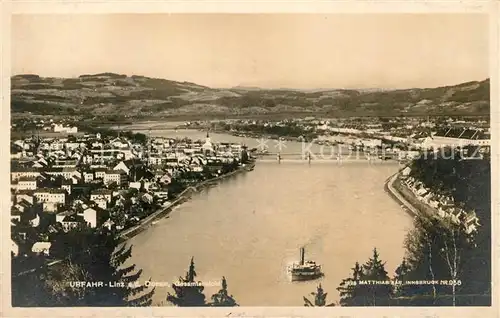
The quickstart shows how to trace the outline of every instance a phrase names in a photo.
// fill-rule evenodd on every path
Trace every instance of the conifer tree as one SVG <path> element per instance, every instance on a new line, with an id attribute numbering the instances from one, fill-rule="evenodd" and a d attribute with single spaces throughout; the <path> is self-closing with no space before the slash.
<path id="1" fill-rule="evenodd" d="M 403 258 L 403 260 L 401 264 L 396 268 L 395 273 L 396 274 L 394 278 L 397 283 L 395 287 L 395 296 L 401 297 L 407 296 L 406 291 L 406 281 L 409 281 L 408 277 L 411 270 L 411 269 L 405 258 Z"/>
<path id="2" fill-rule="evenodd" d="M 362 269 L 359 263 L 357 261 L 352 269 L 352 277 L 347 278 L 342 281 L 337 289 L 339 292 L 341 298 L 340 303 L 341 306 L 358 306 L 362 305 L 361 290 L 363 287 L 359 283 L 362 278 L 363 280 L 363 274 Z"/>
<path id="3" fill-rule="evenodd" d="M 464 274 L 464 257 L 471 254 L 472 246 L 468 243 L 469 237 L 465 232 L 463 224 L 459 225 L 444 222 L 436 218 L 431 218 L 419 217 L 415 219 L 415 228 L 408 236 L 405 243 L 406 249 L 406 260 L 408 268 L 406 275 L 407 279 L 412 280 L 427 280 L 434 281 L 449 280 L 453 279 L 457 280 L 461 279 Z M 462 287 L 442 284 L 428 284 L 426 285 L 410 285 L 398 287 L 398 296 L 415 297 L 421 304 L 428 305 L 433 305 L 440 299 L 446 299 L 442 296 L 451 295 L 453 300 Z"/>
<path id="4" fill-rule="evenodd" d="M 234 299 L 233 296 L 228 294 L 227 287 L 227 283 L 225 278 L 223 275 L 222 279 L 221 286 L 222 287 L 217 293 L 212 295 L 211 299 L 212 299 L 210 306 L 230 307 L 235 306 L 239 306 Z"/>
<path id="5" fill-rule="evenodd" d="M 49 296 L 38 306 L 151 306 L 154 289 L 147 291 L 147 287 L 143 284 L 136 284 L 141 274 L 141 270 L 137 271 L 135 265 L 124 266 L 126 261 L 131 255 L 132 247 L 122 246 L 118 248 L 119 244 L 115 233 L 103 230 L 98 232 L 87 227 L 61 234 L 55 239 L 50 253 L 62 261 L 50 266 L 46 266 L 29 274 L 30 279 L 41 282 L 41 288 Z M 96 282 L 106 283 L 101 286 L 94 287 L 86 286 L 72 286 L 68 283 L 77 281 Z M 13 276 L 13 281 L 23 282 L 23 275 Z"/>
<path id="6" fill-rule="evenodd" d="M 168 293 L 167 300 L 176 306 L 184 307 L 195 306 L 206 306 L 205 300 L 205 296 L 203 293 L 204 288 L 201 283 L 195 281 L 196 273 L 194 263 L 194 258 L 192 257 L 189 269 L 186 273 L 185 277 L 179 277 L 179 282 L 176 284 L 172 284 L 175 295 Z"/>
<path id="7" fill-rule="evenodd" d="M 366 284 L 363 289 L 366 302 L 370 306 L 376 306 L 387 305 L 393 293 L 393 288 L 390 283 L 390 279 L 386 270 L 385 269 L 385 264 L 379 259 L 379 255 L 375 247 L 373 253 L 373 255 L 363 266 L 364 280 L 372 281 L 376 281 L 377 283 Z"/>
<path id="8" fill-rule="evenodd" d="M 305 303 L 304 306 L 308 307 L 331 306 L 335 306 L 335 304 L 334 303 L 326 304 L 326 299 L 327 295 L 322 288 L 321 284 L 319 284 L 316 292 L 311 292 L 311 295 L 315 296 L 314 297 L 314 304 L 312 301 L 305 297 L 303 297 Z"/>
<path id="9" fill-rule="evenodd" d="M 16 256 L 12 255 L 11 264 L 11 303 L 13 307 L 36 307 L 51 306 L 52 304 L 51 300 L 52 296 L 49 291 L 45 283 L 48 270 L 41 260 L 33 256 Z M 39 264 L 40 266 L 37 271 L 30 271 L 31 268 L 38 267 Z"/>
<path id="10" fill-rule="evenodd" d="M 373 255 L 364 265 L 360 266 L 358 262 L 354 265 L 352 276 L 342 281 L 337 289 L 341 296 L 340 304 L 343 306 L 383 306 L 389 304 L 393 292 L 393 288 L 389 281 L 390 280 L 385 269 L 385 264 L 379 259 L 379 255 L 375 247 L 373 251 Z"/>

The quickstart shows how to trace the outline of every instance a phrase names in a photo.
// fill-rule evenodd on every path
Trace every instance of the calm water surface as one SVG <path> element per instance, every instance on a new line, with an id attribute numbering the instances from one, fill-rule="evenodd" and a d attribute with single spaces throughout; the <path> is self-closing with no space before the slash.
<path id="1" fill-rule="evenodd" d="M 373 247 L 377 247 L 382 259 L 386 261 L 386 269 L 391 276 L 404 255 L 403 243 L 404 238 L 411 225 L 411 218 L 383 190 L 384 181 L 399 168 L 397 164 L 356 162 L 342 164 L 322 162 L 309 165 L 304 162 L 297 161 L 288 163 L 258 162 L 254 171 L 232 177 L 211 188 L 199 192 L 189 201 L 175 208 L 169 216 L 130 240 L 134 250 L 130 261 L 143 270 L 143 279 L 151 278 L 154 282 L 173 282 L 188 269 L 190 258 L 194 256 L 199 280 L 207 282 L 219 281 L 223 275 L 227 278 L 229 291 L 242 306 L 303 306 L 302 297 L 315 290 L 317 283 L 321 281 L 330 301 L 338 300 L 337 288 L 341 280 L 350 274 L 350 269 L 356 261 L 365 262 L 371 255 Z M 309 282 L 290 282 L 285 269 L 289 263 L 298 259 L 300 246 L 306 246 L 306 258 L 313 259 L 322 264 L 326 276 L 320 280 Z M 165 300 L 169 287 L 157 287 L 154 299 L 155 306 Z M 219 287 L 205 287 L 205 295 L 209 298 Z"/>

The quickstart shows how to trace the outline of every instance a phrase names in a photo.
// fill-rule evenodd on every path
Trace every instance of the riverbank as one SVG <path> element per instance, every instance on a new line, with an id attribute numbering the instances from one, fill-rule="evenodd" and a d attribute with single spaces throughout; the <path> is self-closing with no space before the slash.
<path id="1" fill-rule="evenodd" d="M 403 207 L 403 208 L 411 217 L 415 217 L 420 215 L 420 211 L 413 205 L 407 200 L 401 194 L 395 187 L 395 183 L 400 179 L 398 179 L 400 172 L 399 170 L 398 172 L 391 176 L 386 180 L 384 185 L 384 189 L 389 195 L 392 198 Z"/>
<path id="2" fill-rule="evenodd" d="M 173 209 L 175 207 L 181 204 L 190 198 L 194 194 L 211 185 L 219 181 L 230 177 L 240 173 L 251 171 L 255 165 L 255 161 L 245 166 L 241 166 L 236 170 L 231 172 L 211 179 L 206 180 L 194 186 L 190 186 L 184 190 L 167 206 L 162 208 L 143 219 L 136 225 L 119 233 L 119 238 L 120 242 L 125 242 L 148 228 L 152 222 L 168 215 Z"/>
<path id="3" fill-rule="evenodd" d="M 421 201 L 401 182 L 400 175 L 401 171 L 399 171 L 387 179 L 385 183 L 384 188 L 388 194 L 402 206 L 412 217 L 421 216 L 432 218 L 438 218 L 438 211 L 430 206 Z"/>

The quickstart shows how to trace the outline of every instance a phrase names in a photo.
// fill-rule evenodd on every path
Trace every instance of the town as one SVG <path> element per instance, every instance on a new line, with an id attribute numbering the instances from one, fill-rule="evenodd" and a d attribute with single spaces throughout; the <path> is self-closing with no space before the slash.
<path id="1" fill-rule="evenodd" d="M 244 134 L 255 134 L 259 136 L 265 135 L 269 138 L 285 137 L 290 140 L 305 140 L 312 141 L 322 144 L 334 143 L 353 144 L 359 146 L 364 145 L 374 147 L 381 147 L 382 143 L 391 144 L 398 143 L 412 149 L 424 149 L 466 145 L 489 146 L 490 133 L 489 118 L 440 116 L 426 117 L 400 117 L 358 117 L 327 119 L 309 117 L 285 120 L 232 120 L 218 121 L 210 123 L 210 127 L 230 132 L 237 135 Z M 186 122 L 185 127 L 205 127 L 201 122 Z"/>
<path id="2" fill-rule="evenodd" d="M 20 236 L 11 242 L 13 255 L 38 254 L 50 257 L 51 240 L 52 234 L 69 231 L 83 227 L 99 228 L 103 227 L 123 232 L 141 223 L 146 217 L 169 208 L 173 201 L 185 190 L 191 186 L 243 169 L 250 160 L 244 145 L 231 143 L 212 143 L 208 133 L 205 141 L 184 139 L 155 138 L 146 143 L 133 142 L 125 137 L 104 136 L 100 133 L 77 136 L 70 133 L 66 137 L 48 138 L 33 136 L 13 141 L 11 145 L 11 218 L 14 225 L 20 225 L 20 229 L 12 234 Z M 53 124 L 58 128 L 63 125 Z"/>

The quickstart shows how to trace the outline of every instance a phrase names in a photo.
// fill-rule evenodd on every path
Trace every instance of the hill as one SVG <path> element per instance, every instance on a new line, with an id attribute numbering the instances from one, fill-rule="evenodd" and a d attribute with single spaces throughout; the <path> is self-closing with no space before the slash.
<path id="1" fill-rule="evenodd" d="M 185 116 L 240 116 L 285 114 L 323 114 L 328 116 L 365 115 L 382 116 L 444 114 L 457 114 L 484 115 L 489 113 L 489 80 L 469 82 L 452 86 L 423 89 L 383 90 L 325 89 L 318 90 L 274 89 L 261 89 L 253 87 L 237 87 L 226 89 L 212 88 L 188 82 L 181 82 L 135 75 L 131 76 L 112 73 L 102 73 L 90 75 L 82 75 L 77 78 L 62 78 L 42 77 L 32 74 L 18 75 L 11 77 L 11 113 L 28 113 L 40 115 L 75 115 L 105 117 L 118 117 L 135 118 Z"/>

